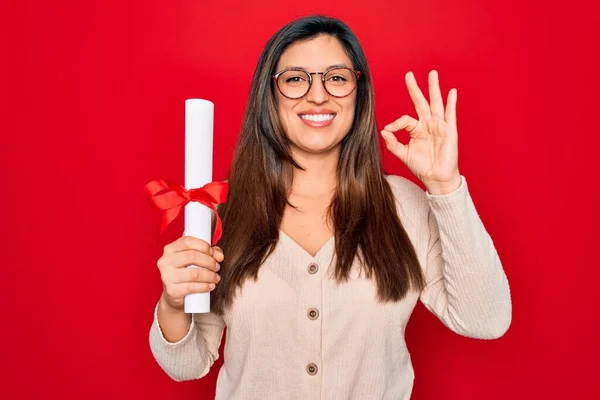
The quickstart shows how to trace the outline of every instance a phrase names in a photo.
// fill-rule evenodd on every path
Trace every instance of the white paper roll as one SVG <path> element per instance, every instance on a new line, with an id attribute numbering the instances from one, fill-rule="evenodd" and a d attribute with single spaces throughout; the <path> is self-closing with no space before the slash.
<path id="1" fill-rule="evenodd" d="M 185 104 L 185 186 L 188 190 L 201 187 L 212 181 L 213 149 L 214 103 L 201 99 L 186 99 Z M 212 210 L 198 202 L 190 202 L 185 206 L 184 215 L 184 236 L 193 236 L 211 243 L 211 226 Z M 186 295 L 184 303 L 184 309 L 186 313 L 210 313 L 210 293 L 205 293 Z"/>

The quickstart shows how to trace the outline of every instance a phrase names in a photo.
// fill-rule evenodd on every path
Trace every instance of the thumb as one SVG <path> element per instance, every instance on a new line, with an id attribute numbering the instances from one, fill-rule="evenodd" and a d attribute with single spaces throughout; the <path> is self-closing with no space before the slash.
<path id="1" fill-rule="evenodd" d="M 211 248 L 215 251 L 213 251 L 213 256 L 217 262 L 222 262 L 224 259 L 224 254 L 222 249 L 218 246 L 214 246 Z"/>

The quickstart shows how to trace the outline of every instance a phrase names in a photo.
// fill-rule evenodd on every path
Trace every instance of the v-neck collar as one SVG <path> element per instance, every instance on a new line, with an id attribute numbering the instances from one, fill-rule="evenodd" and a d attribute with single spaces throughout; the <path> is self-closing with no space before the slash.
<path id="1" fill-rule="evenodd" d="M 335 236 L 331 236 L 321 247 L 314 256 L 309 253 L 305 248 L 300 245 L 293 239 L 282 230 L 279 230 L 280 234 L 280 239 L 287 241 L 290 245 L 294 247 L 304 255 L 312 260 L 320 260 L 324 256 L 331 255 L 331 251 L 335 241 Z"/>

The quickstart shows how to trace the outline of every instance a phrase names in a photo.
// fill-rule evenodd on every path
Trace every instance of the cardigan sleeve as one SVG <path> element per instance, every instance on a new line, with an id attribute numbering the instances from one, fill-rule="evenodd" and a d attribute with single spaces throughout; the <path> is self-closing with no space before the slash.
<path id="1" fill-rule="evenodd" d="M 511 296 L 508 281 L 492 239 L 486 230 L 476 210 L 469 192 L 465 177 L 461 175 L 461 185 L 454 192 L 443 195 L 434 195 L 424 192 L 429 205 L 427 221 L 429 226 L 429 233 L 426 262 L 424 269 L 426 285 L 420 296 L 422 303 L 448 327 L 453 331 L 461 335 L 475 338 L 490 339 L 501 337 L 509 328 L 512 316 Z"/>
<path id="2" fill-rule="evenodd" d="M 157 317 L 158 304 L 154 311 L 154 320 L 151 326 L 149 337 L 150 346 L 153 356 L 162 369 L 175 381 L 182 381 L 202 378 L 207 375 L 212 365 L 219 358 L 219 349 L 225 325 L 221 316 L 213 313 L 192 314 L 190 328 L 185 337 L 174 343 L 168 342 L 163 335 Z"/>

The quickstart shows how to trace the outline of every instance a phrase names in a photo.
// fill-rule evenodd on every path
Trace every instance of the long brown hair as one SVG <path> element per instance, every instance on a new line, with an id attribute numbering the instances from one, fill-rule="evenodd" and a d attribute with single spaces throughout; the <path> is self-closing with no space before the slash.
<path id="1" fill-rule="evenodd" d="M 224 230 L 218 245 L 223 249 L 226 258 L 221 264 L 221 281 L 211 293 L 212 311 L 221 314 L 232 304 L 236 290 L 249 278 L 256 279 L 260 266 L 275 248 L 293 177 L 293 168 L 302 168 L 292 157 L 285 133 L 279 120 L 272 76 L 281 55 L 293 43 L 323 35 L 329 35 L 339 40 L 352 62 L 354 68 L 364 73 L 358 81 L 355 113 L 352 127 L 341 143 L 337 187 L 328 211 L 334 227 L 336 259 L 334 275 L 339 282 L 347 280 L 354 260 L 358 255 L 367 277 L 375 279 L 379 301 L 397 301 L 403 298 L 411 287 L 422 289 L 424 282 L 416 252 L 398 217 L 394 197 L 381 165 L 371 77 L 364 53 L 355 35 L 346 24 L 339 20 L 323 16 L 309 16 L 290 22 L 275 33 L 267 43 L 259 59 L 254 75 L 235 154 L 228 178 L 229 190 L 227 203 L 219 207 Z"/>

